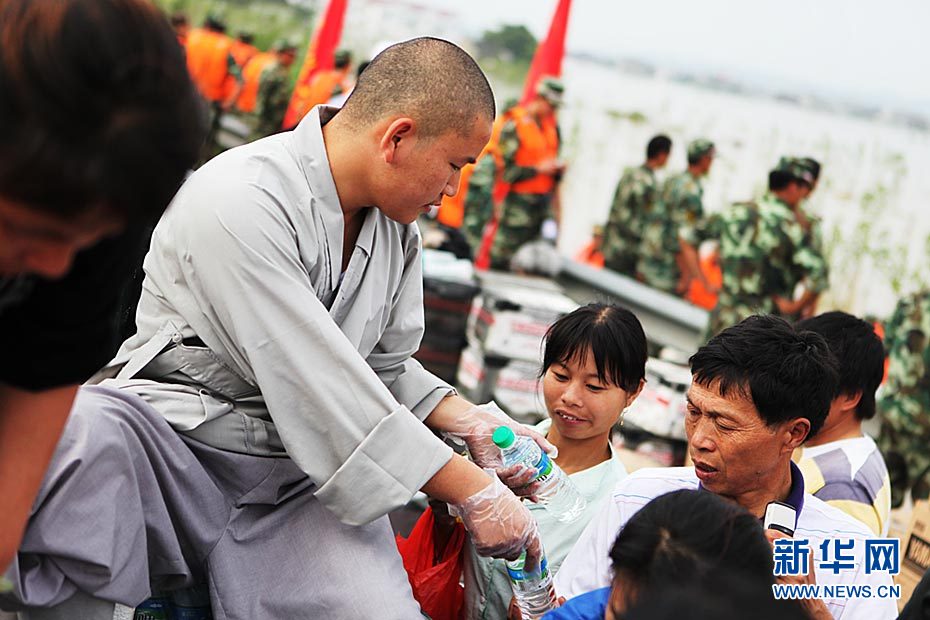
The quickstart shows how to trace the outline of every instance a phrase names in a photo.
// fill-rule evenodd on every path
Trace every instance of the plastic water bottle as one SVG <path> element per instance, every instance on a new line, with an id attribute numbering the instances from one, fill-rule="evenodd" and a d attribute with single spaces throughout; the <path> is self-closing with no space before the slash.
<path id="1" fill-rule="evenodd" d="M 493 432 L 492 441 L 501 449 L 504 467 L 520 464 L 537 472 L 534 482 L 541 483 L 535 495 L 546 509 L 552 512 L 559 522 L 571 522 L 578 518 L 585 509 L 587 502 L 567 475 L 549 457 L 532 438 L 515 435 L 510 427 L 500 426 Z"/>
<path id="2" fill-rule="evenodd" d="M 208 586 L 202 585 L 191 588 L 174 591 L 171 596 L 172 604 L 172 620 L 213 620 L 213 617 Z"/>
<path id="3" fill-rule="evenodd" d="M 506 562 L 507 570 L 516 601 L 520 609 L 523 618 L 529 620 L 539 619 L 548 611 L 555 608 L 556 602 L 556 597 L 546 558 L 544 552 L 536 569 L 529 572 L 524 570 L 526 555 L 525 550 L 517 560 L 510 562 Z"/>
<path id="4" fill-rule="evenodd" d="M 153 592 L 152 597 L 146 600 L 135 608 L 133 616 L 133 620 L 172 620 L 171 607 L 171 599 L 167 594 L 157 593 Z"/>

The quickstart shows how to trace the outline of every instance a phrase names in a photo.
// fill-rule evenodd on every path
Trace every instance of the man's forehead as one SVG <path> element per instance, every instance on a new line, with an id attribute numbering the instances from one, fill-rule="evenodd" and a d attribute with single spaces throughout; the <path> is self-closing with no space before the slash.
<path id="1" fill-rule="evenodd" d="M 702 384 L 693 379 L 687 394 L 688 401 L 702 410 L 711 410 L 721 413 L 759 415 L 751 399 L 740 386 L 730 386 L 725 395 L 722 390 L 720 381 L 715 381 L 709 384 Z"/>

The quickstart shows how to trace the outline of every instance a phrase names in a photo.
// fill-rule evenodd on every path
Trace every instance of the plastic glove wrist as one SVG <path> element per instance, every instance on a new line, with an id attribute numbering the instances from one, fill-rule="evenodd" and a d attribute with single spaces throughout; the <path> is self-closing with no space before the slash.
<path id="1" fill-rule="evenodd" d="M 536 522 L 526 508 L 495 475 L 490 484 L 461 503 L 448 505 L 450 514 L 459 517 L 472 538 L 473 543 L 479 555 L 515 560 L 525 548 L 534 561 L 539 557 L 540 551 Z"/>

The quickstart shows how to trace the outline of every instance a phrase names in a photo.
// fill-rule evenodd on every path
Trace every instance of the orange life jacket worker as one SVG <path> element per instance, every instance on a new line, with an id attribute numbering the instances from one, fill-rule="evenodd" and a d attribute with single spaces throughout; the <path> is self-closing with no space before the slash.
<path id="1" fill-rule="evenodd" d="M 348 76 L 351 63 L 351 53 L 346 50 L 338 50 L 334 56 L 334 69 L 317 72 L 308 83 L 300 84 L 296 87 L 294 95 L 295 99 L 294 106 L 297 113 L 295 119 L 295 126 L 315 105 L 324 104 L 334 96 L 350 89 L 351 85 L 348 81 Z"/>
<path id="2" fill-rule="evenodd" d="M 261 52 L 250 59 L 242 71 L 243 85 L 242 89 L 236 103 L 236 107 L 240 112 L 249 113 L 254 112 L 256 104 L 261 74 L 266 67 L 276 59 L 276 54 L 273 51 L 269 52 Z"/>
<path id="3" fill-rule="evenodd" d="M 241 75 L 231 55 L 232 41 L 224 32 L 225 26 L 213 16 L 205 18 L 204 27 L 191 30 L 187 39 L 187 57 L 188 69 L 195 84 L 205 99 L 213 103 L 220 104 L 232 98 L 227 81 L 231 74 L 237 82 L 241 80 Z"/>
<path id="4" fill-rule="evenodd" d="M 236 40 L 232 41 L 230 52 L 235 62 L 242 70 L 249 61 L 261 51 L 253 45 L 254 36 L 251 32 L 240 31 L 237 36 Z"/>

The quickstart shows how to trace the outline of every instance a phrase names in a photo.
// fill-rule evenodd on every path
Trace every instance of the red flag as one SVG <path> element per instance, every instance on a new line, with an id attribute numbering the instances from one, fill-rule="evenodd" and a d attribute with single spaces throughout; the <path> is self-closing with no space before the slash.
<path id="1" fill-rule="evenodd" d="M 530 101 L 535 94 L 538 81 L 544 76 L 561 77 L 565 43 L 571 0 L 559 0 L 547 37 L 538 46 L 528 73 L 525 83 L 523 95 L 520 104 L 524 105 Z"/>
<path id="2" fill-rule="evenodd" d="M 308 47 L 283 124 L 286 129 L 292 127 L 300 121 L 301 107 L 301 100 L 311 80 L 318 71 L 327 70 L 334 68 L 334 55 L 341 37 L 348 0 L 330 0 L 318 26 Z"/>

